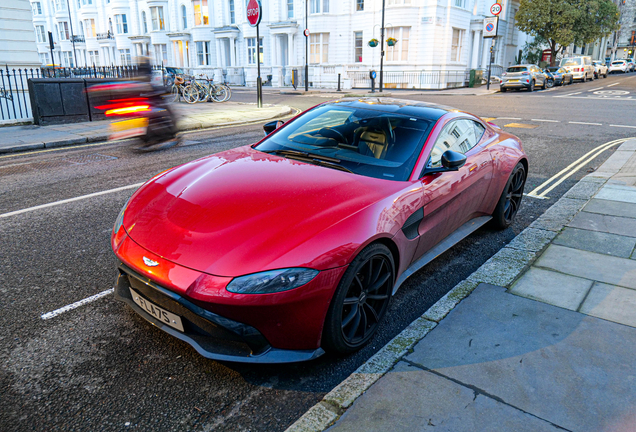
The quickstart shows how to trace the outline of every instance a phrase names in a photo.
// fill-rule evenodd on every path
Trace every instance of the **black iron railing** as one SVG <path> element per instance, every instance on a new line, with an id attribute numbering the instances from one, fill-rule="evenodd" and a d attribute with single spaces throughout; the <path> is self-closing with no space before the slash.
<path id="1" fill-rule="evenodd" d="M 98 41 L 99 40 L 110 39 L 114 39 L 114 35 L 109 31 L 105 33 L 97 33 L 96 37 Z"/>
<path id="2" fill-rule="evenodd" d="M 470 75 L 470 70 L 463 71 L 434 71 L 430 72 L 422 71 L 385 71 L 383 78 L 385 89 L 440 89 L 464 87 L 468 86 Z M 371 88 L 371 81 L 368 72 L 356 71 L 349 71 L 348 76 L 351 80 L 352 88 Z M 376 86 L 380 80 L 376 78 Z"/>

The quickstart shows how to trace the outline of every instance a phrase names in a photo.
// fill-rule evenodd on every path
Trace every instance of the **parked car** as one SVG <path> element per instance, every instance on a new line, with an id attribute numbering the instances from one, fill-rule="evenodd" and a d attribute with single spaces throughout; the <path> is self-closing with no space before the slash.
<path id="1" fill-rule="evenodd" d="M 608 72 L 608 68 L 605 63 L 598 61 L 594 61 L 593 64 L 594 68 L 595 78 L 600 78 L 601 76 L 605 78 L 607 78 Z"/>
<path id="2" fill-rule="evenodd" d="M 621 72 L 622 73 L 626 73 L 629 71 L 629 67 L 628 63 L 624 60 L 616 60 L 611 63 L 609 70 L 609 74 Z"/>
<path id="3" fill-rule="evenodd" d="M 320 104 L 284 124 L 278 120 L 264 125 L 267 136 L 258 143 L 213 154 L 159 173 L 135 192 L 122 209 L 112 230 L 111 245 L 120 262 L 115 296 L 156 327 L 188 343 L 206 358 L 239 362 L 278 363 L 312 360 L 326 352 L 351 353 L 369 342 L 383 321 L 392 296 L 409 276 L 489 220 L 498 228 L 510 227 L 520 206 L 529 163 L 518 138 L 477 117 L 451 108 L 413 101 L 384 98 L 349 98 Z"/>
<path id="4" fill-rule="evenodd" d="M 560 86 L 568 84 L 568 85 L 573 83 L 573 75 L 564 68 L 556 66 L 552 66 L 547 68 L 547 69 L 552 75 L 554 79 L 554 85 L 558 85 Z"/>
<path id="5" fill-rule="evenodd" d="M 633 59 L 629 58 L 625 59 L 625 60 L 627 63 L 629 68 L 628 72 L 633 72 L 636 68 L 636 66 Z"/>
<path id="6" fill-rule="evenodd" d="M 569 72 L 573 74 L 573 80 L 580 80 L 584 82 L 588 80 L 593 80 L 595 75 L 594 68 L 592 62 L 591 57 L 587 56 L 579 56 L 577 57 L 573 57 L 563 58 L 560 63 L 560 66 L 564 68 Z"/>
<path id="7" fill-rule="evenodd" d="M 501 77 L 500 90 L 505 93 L 508 89 L 518 89 L 525 88 L 532 92 L 537 86 L 546 89 L 547 80 L 546 76 L 539 67 L 533 64 L 525 64 L 523 65 L 517 65 L 508 67 Z"/>

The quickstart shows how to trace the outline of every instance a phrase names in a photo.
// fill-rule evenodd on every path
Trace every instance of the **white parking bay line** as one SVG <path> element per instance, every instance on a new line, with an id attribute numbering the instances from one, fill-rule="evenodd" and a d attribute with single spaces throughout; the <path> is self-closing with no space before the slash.
<path id="1" fill-rule="evenodd" d="M 620 84 L 618 82 L 616 83 L 614 83 L 607 86 L 607 87 L 611 87 Z"/>
<path id="2" fill-rule="evenodd" d="M 145 183 L 139 183 L 112 189 L 67 199 L 45 204 L 19 210 L 11 212 L 0 214 L 0 218 L 3 218 L 12 216 L 41 209 L 55 206 L 85 199 L 107 194 L 121 191 L 129 189 L 138 188 Z"/>
<path id="3" fill-rule="evenodd" d="M 560 122 L 556 120 L 544 119 L 531 119 L 531 121 L 542 122 L 546 122 L 557 123 Z"/>
<path id="4" fill-rule="evenodd" d="M 63 313 L 74 309 L 99 299 L 114 292 L 114 287 L 94 295 L 84 299 L 50 312 L 41 315 L 41 319 L 46 320 L 53 318 Z"/>
<path id="5" fill-rule="evenodd" d="M 592 92 L 603 89 L 605 87 L 599 87 L 601 88 L 591 89 L 592 90 L 587 90 L 588 92 Z"/>
<path id="6" fill-rule="evenodd" d="M 602 126 L 602 124 L 600 123 L 598 123 L 582 122 L 571 121 L 568 123 L 572 124 L 589 125 Z"/>
<path id="7" fill-rule="evenodd" d="M 627 128 L 631 128 L 636 129 L 636 126 L 624 125 L 617 125 L 611 124 L 608 126 L 614 127 Z"/>

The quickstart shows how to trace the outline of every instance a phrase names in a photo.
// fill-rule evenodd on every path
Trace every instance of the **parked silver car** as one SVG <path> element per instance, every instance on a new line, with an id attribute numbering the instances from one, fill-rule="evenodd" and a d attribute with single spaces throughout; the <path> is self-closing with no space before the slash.
<path id="1" fill-rule="evenodd" d="M 592 63 L 591 57 L 587 56 L 579 56 L 575 57 L 562 58 L 560 65 L 573 74 L 573 80 L 581 80 L 585 83 L 588 79 L 593 81 L 595 76 L 595 71 L 594 67 Z"/>
<path id="2" fill-rule="evenodd" d="M 609 73 L 616 73 L 620 72 L 622 73 L 626 73 L 629 71 L 629 67 L 628 63 L 624 60 L 615 60 L 610 64 Z"/>
<path id="3" fill-rule="evenodd" d="M 501 79 L 500 88 L 501 92 L 505 92 L 509 89 L 518 89 L 525 88 L 532 92 L 537 87 L 546 88 L 546 76 L 540 68 L 533 64 L 522 64 L 508 67 L 502 75 Z"/>
<path id="4" fill-rule="evenodd" d="M 594 74 L 597 79 L 601 77 L 607 78 L 608 73 L 608 69 L 607 65 L 603 62 L 597 61 L 593 61 L 594 70 Z"/>

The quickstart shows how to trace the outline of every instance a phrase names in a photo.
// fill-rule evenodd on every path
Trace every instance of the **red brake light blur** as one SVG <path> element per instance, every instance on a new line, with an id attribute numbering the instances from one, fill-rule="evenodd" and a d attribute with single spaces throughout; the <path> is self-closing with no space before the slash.
<path id="1" fill-rule="evenodd" d="M 143 112 L 150 111 L 150 105 L 136 105 L 134 106 L 115 107 L 107 110 L 106 109 L 105 116 L 123 115 L 130 114 L 138 112 Z"/>

